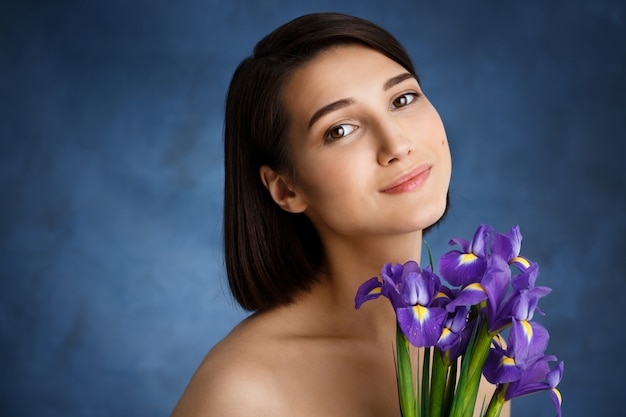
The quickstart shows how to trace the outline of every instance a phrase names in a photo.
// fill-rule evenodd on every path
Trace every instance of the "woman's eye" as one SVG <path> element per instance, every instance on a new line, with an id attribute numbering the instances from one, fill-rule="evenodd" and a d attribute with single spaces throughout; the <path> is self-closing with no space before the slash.
<path id="1" fill-rule="evenodd" d="M 405 93 L 396 98 L 392 103 L 392 109 L 395 109 L 406 106 L 416 100 L 418 96 L 418 93 Z"/>
<path id="2" fill-rule="evenodd" d="M 325 139 L 331 141 L 335 140 L 340 139 L 350 134 L 358 128 L 357 126 L 350 124 L 341 124 L 335 126 L 328 130 L 325 136 Z"/>

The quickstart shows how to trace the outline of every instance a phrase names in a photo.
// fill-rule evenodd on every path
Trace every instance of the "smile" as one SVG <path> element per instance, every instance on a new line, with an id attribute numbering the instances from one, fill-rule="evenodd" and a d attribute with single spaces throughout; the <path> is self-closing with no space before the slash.
<path id="1" fill-rule="evenodd" d="M 381 192 L 391 194 L 398 194 L 412 191 L 422 186 L 429 177 L 432 166 L 430 165 L 422 165 L 417 168 L 407 173 L 402 175 L 396 180 L 382 189 Z"/>

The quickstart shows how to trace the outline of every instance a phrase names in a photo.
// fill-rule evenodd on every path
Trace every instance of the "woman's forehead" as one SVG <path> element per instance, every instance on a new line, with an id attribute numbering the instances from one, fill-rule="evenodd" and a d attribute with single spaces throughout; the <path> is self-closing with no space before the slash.
<path id="1" fill-rule="evenodd" d="M 317 109 L 330 103 L 342 100 L 355 99 L 370 92 L 380 92 L 384 90 L 387 82 L 398 75 L 407 73 L 406 69 L 396 62 L 376 50 L 360 45 L 342 45 L 326 50 L 293 72 L 286 84 L 283 93 L 288 112 L 293 116 L 300 117 L 312 117 Z"/>

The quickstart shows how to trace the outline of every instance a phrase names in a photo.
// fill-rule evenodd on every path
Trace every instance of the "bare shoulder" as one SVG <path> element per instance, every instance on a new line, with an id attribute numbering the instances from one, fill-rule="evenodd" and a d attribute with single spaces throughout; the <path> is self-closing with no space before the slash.
<path id="1" fill-rule="evenodd" d="M 246 319 L 209 352 L 195 373 L 173 412 L 171 417 L 204 417 L 217 416 L 224 417 L 250 415 L 261 416 L 276 416 L 287 415 L 286 410 L 281 410 L 281 404 L 285 404 L 282 398 L 282 391 L 273 371 L 273 365 L 265 356 L 266 347 L 258 324 Z"/>

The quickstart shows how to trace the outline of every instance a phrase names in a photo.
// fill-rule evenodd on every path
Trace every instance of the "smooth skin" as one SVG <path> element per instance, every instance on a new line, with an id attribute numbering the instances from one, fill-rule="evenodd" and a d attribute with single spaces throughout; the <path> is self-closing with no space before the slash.
<path id="1" fill-rule="evenodd" d="M 289 142 L 295 173 L 277 173 L 265 165 L 260 171 L 261 179 L 276 203 L 284 210 L 307 215 L 318 231 L 326 252 L 325 270 L 329 273 L 320 277 L 320 282 L 290 305 L 251 315 L 209 352 L 190 382 L 172 415 L 176 417 L 214 416 L 301 417 L 399 417 L 394 363 L 395 313 L 385 298 L 366 303 L 357 311 L 354 307 L 354 297 L 360 284 L 378 273 L 384 263 L 420 260 L 423 229 L 435 223 L 444 213 L 451 172 L 450 153 L 443 124 L 437 112 L 424 95 L 416 79 L 397 63 L 377 52 L 362 46 L 351 45 L 331 48 L 294 72 L 284 89 L 284 100 L 290 116 Z M 508 405 L 501 416 L 509 416 Z"/>

